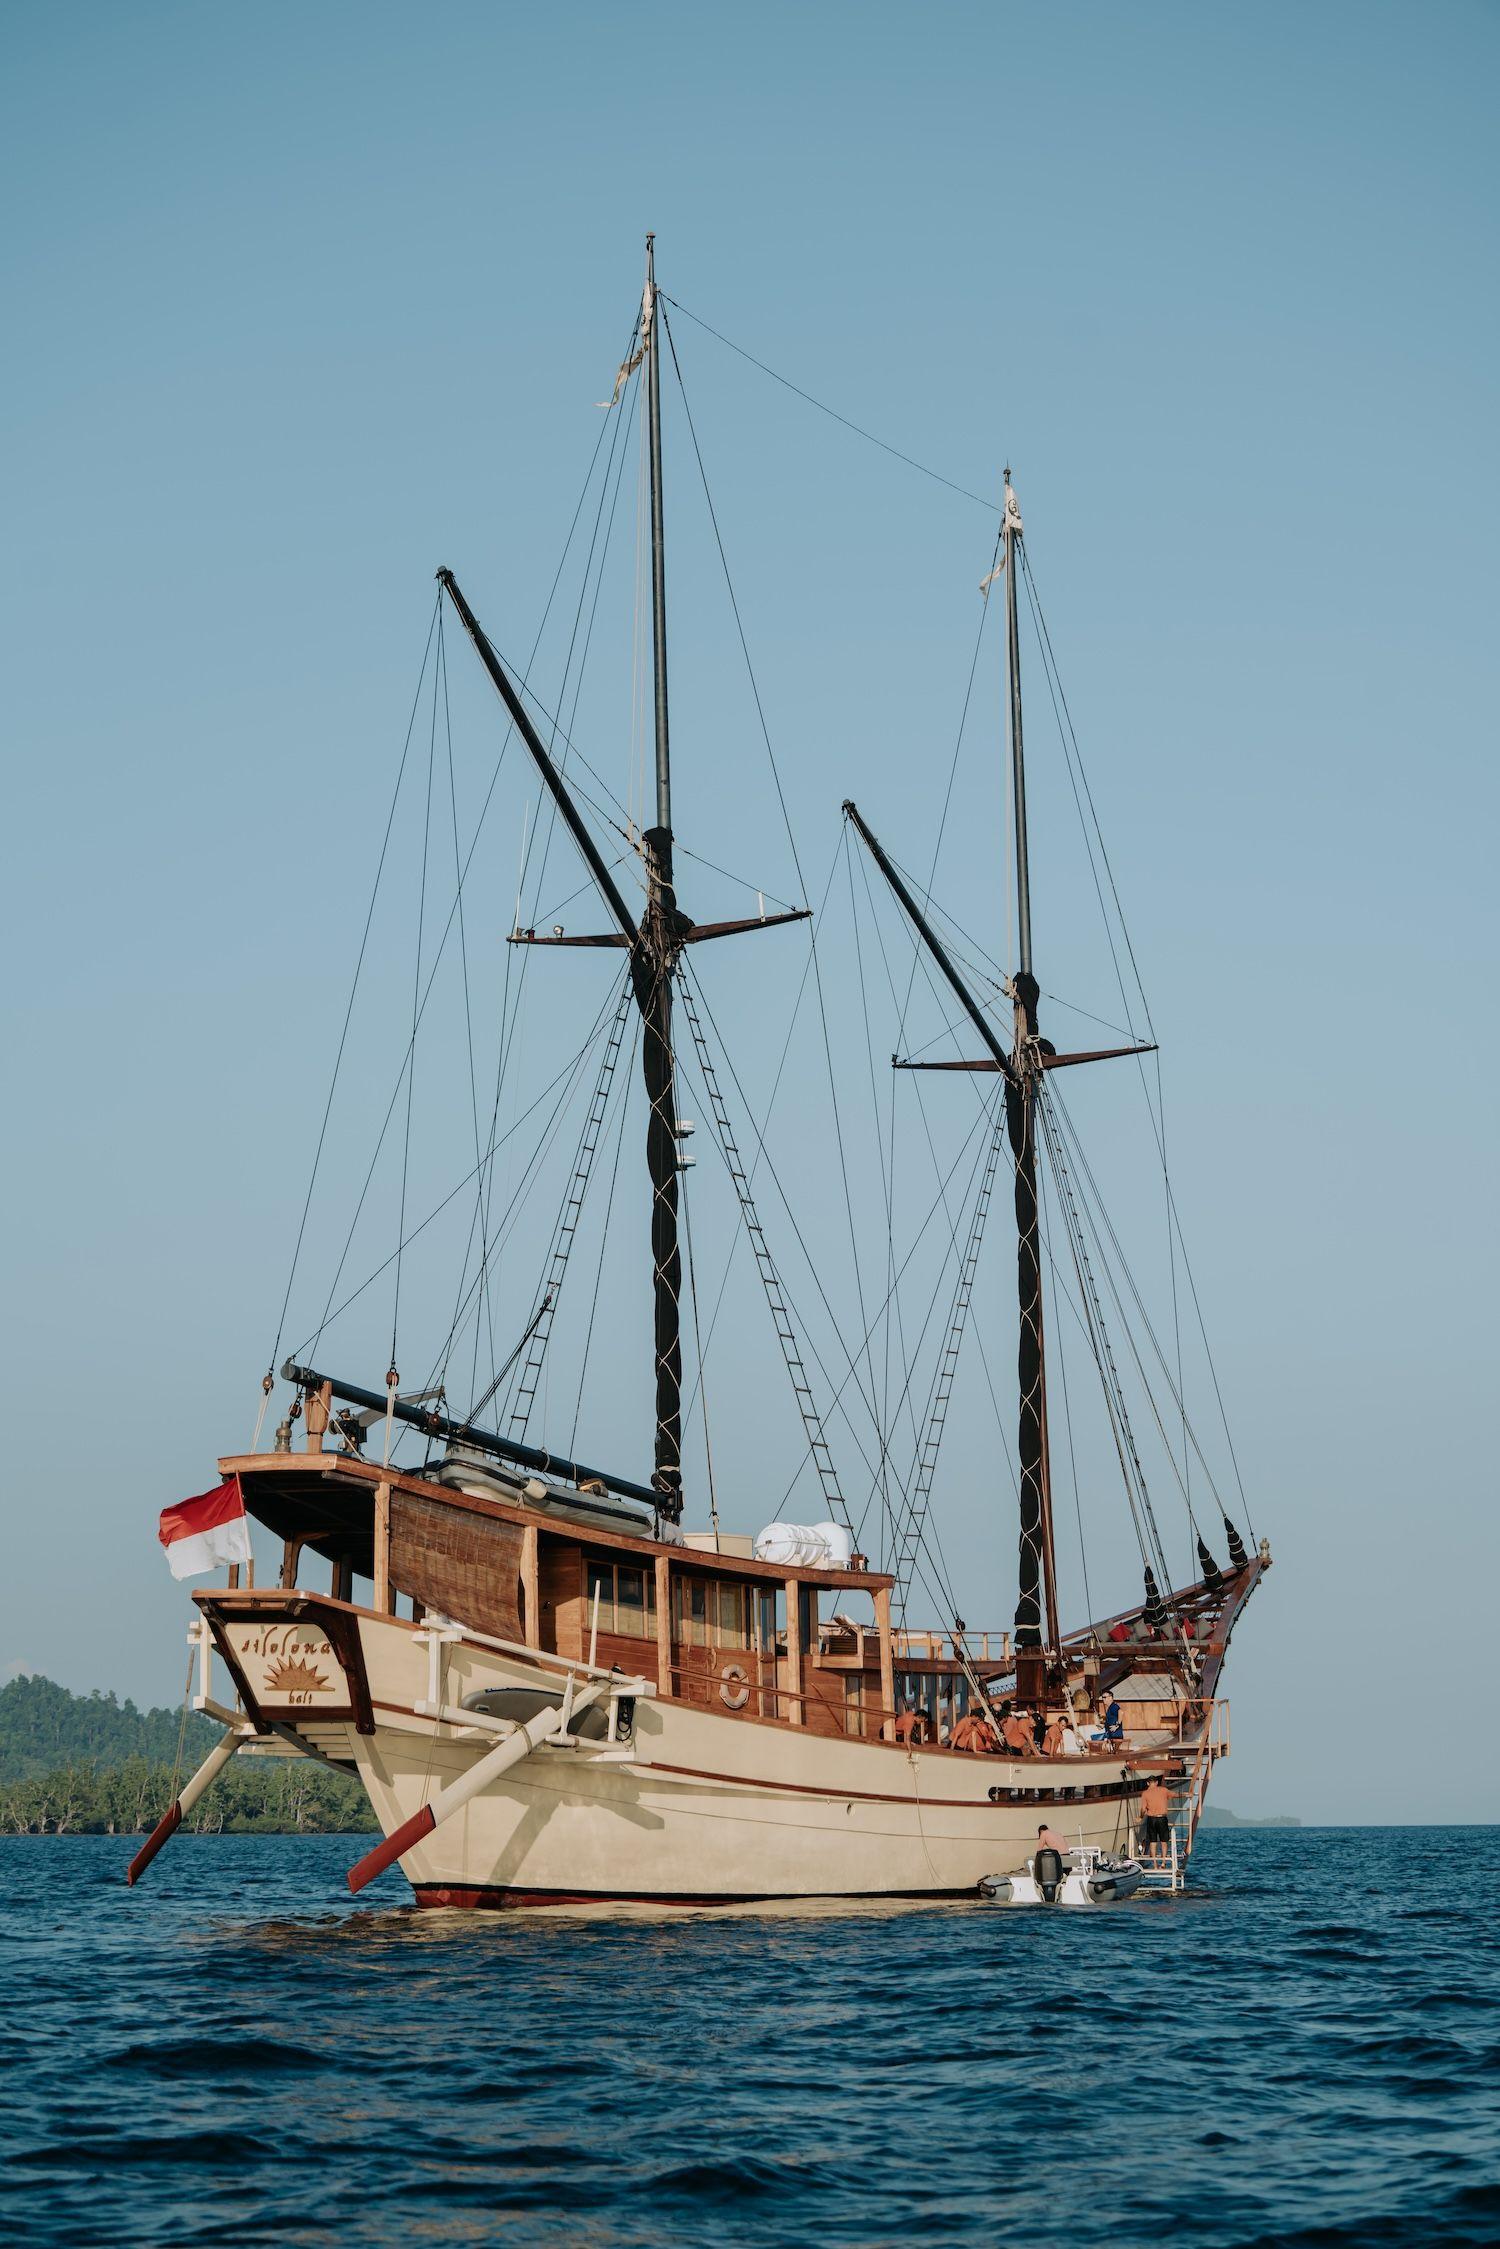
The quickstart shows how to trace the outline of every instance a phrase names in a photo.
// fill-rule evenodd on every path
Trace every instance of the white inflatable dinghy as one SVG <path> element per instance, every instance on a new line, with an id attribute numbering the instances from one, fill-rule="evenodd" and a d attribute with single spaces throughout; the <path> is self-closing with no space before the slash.
<path id="1" fill-rule="evenodd" d="M 1095 1908 L 1121 1903 L 1142 1885 L 1142 1869 L 1136 1861 L 1088 1846 L 1063 1854 L 1051 1848 L 1039 1849 L 1022 1873 L 984 1877 L 978 1885 L 982 1896 L 995 1903 L 1012 1906 L 1062 1906 L 1078 1908 Z"/>

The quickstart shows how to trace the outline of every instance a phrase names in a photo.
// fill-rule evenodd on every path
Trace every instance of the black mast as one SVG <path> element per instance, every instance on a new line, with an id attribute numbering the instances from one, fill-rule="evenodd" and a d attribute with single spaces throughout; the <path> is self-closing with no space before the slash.
<path id="1" fill-rule="evenodd" d="M 1035 1134 L 1037 1100 L 1046 1070 L 1138 1048 L 1062 1056 L 1038 1033 L 1038 986 L 1033 972 L 1016 583 L 1017 549 L 1023 523 L 1006 469 L 1002 571 L 1006 580 L 1010 751 L 1017 875 L 1018 969 L 1011 981 L 1015 1026 L 1008 1054 L 903 881 L 852 803 L 844 807 L 941 971 L 959 998 L 988 1051 L 980 1062 L 896 1065 L 996 1072 L 1003 1076 L 1008 1136 L 1014 1161 L 1019 1323 L 1018 1356 L 1020 1521 L 1018 1595 L 1015 1622 L 1018 1699 L 1034 1703 L 1045 1693 L 1047 1662 L 1059 1644 L 1046 1408 L 1045 1347 Z"/>
<path id="2" fill-rule="evenodd" d="M 678 1137 L 672 1035 L 672 977 L 688 925 L 676 906 L 673 877 L 666 627 L 659 334 L 660 328 L 654 273 L 654 234 L 647 234 L 642 340 L 646 357 L 651 530 L 656 794 L 656 822 L 642 834 L 648 886 L 647 903 L 631 958 L 634 987 L 643 1022 L 642 1063 L 648 1103 L 647 1158 L 653 1198 L 651 1234 L 654 1284 L 654 1334 L 656 1381 L 655 1484 L 663 1513 L 675 1519 L 681 1515 L 681 1261 L 678 1233 Z"/>
<path id="3" fill-rule="evenodd" d="M 1045 1066 L 1037 1019 L 1039 988 L 1033 973 L 1017 597 L 1017 544 L 1024 528 L 1007 469 L 1005 475 L 1004 552 L 1002 566 L 1006 590 L 1009 737 L 1016 862 L 1018 969 L 1012 981 L 1014 1016 L 1012 1068 L 1006 1079 L 1007 1130 L 1015 1166 L 1014 1203 L 1017 1235 L 1020 1518 L 1018 1603 L 1015 1618 L 1019 1691 L 1040 1692 L 1043 1682 L 1035 1657 L 1043 1647 L 1055 1651 L 1059 1642 L 1047 1429 L 1044 1318 L 1035 1139 L 1036 1105 Z"/>
<path id="4" fill-rule="evenodd" d="M 648 898 L 638 926 L 504 666 L 448 569 L 437 574 L 595 881 L 615 927 L 600 935 L 538 935 L 533 929 L 514 931 L 513 943 L 622 948 L 629 954 L 632 988 L 643 1022 L 642 1065 L 648 1101 L 647 1154 L 651 1184 L 656 1426 L 652 1483 L 659 1512 L 675 1522 L 682 1513 L 679 1192 L 679 1140 L 672 1033 L 673 976 L 685 945 L 809 918 L 807 908 L 696 925 L 678 907 L 674 888 L 667 674 L 659 336 L 664 325 L 654 278 L 654 235 L 648 235 L 640 352 L 621 369 L 621 380 L 645 359 L 650 483 L 655 731 L 656 819 L 640 838 Z"/>

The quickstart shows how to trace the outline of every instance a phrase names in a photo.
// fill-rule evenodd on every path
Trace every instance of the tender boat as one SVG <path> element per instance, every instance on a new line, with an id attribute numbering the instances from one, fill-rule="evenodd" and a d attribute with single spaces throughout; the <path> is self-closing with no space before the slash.
<path id="1" fill-rule="evenodd" d="M 1020 1873 L 988 1875 L 979 1885 L 981 1895 L 992 1903 L 1010 1906 L 1057 1906 L 1092 1909 L 1118 1904 L 1130 1898 L 1142 1885 L 1145 1871 L 1137 1861 L 1086 1845 L 1063 1855 L 1051 1847 L 1038 1850 Z"/>

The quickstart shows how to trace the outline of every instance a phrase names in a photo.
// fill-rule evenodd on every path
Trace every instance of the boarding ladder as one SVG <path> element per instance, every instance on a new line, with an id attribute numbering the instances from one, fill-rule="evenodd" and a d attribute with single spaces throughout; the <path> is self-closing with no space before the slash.
<path id="1" fill-rule="evenodd" d="M 1185 1887 L 1188 1869 L 1204 1805 L 1209 1779 L 1218 1760 L 1229 1752 L 1229 1707 L 1227 1701 L 1216 1699 L 1210 1705 L 1203 1733 L 1193 1752 L 1184 1776 L 1169 1783 L 1170 1854 L 1166 1864 L 1152 1864 L 1137 1844 L 1137 1854 L 1146 1886 L 1178 1892 Z"/>
<path id="2" fill-rule="evenodd" d="M 678 979 L 678 990 L 691 1031 L 713 1122 L 733 1183 L 807 1438 L 808 1446 L 830 1513 L 853 1532 L 819 1410 L 814 1398 L 779 1275 L 767 1243 L 688 980 Z"/>
<path id="3" fill-rule="evenodd" d="M 902 1613 L 924 1534 L 926 1516 L 973 1291 L 976 1271 L 1006 1128 L 1003 1110 L 992 1134 L 950 1310 L 949 1322 L 918 1454 L 912 1490 L 898 1530 L 893 1566 Z"/>
<path id="4" fill-rule="evenodd" d="M 628 980 L 611 1027 L 580 1137 L 567 1194 L 554 1231 L 545 1282 L 534 1317 L 509 1416 L 509 1436 L 524 1439 L 540 1380 L 558 1301 L 590 1181 L 626 1025 L 635 1004 Z"/>

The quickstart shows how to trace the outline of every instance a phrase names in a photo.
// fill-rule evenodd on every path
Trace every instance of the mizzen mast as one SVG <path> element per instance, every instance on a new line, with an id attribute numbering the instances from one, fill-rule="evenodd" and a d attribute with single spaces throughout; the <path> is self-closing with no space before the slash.
<path id="1" fill-rule="evenodd" d="M 1017 878 L 1018 967 L 1009 984 L 1014 1009 L 1012 1041 L 1008 1053 L 908 888 L 852 803 L 844 807 L 928 951 L 958 996 L 988 1053 L 980 1061 L 900 1063 L 896 1066 L 998 1073 L 1004 1081 L 1007 1134 L 1014 1164 L 1018 1305 L 1018 1442 L 1020 1509 L 1018 1597 L 1015 1619 L 1018 1699 L 1036 1704 L 1045 1694 L 1048 1666 L 1060 1648 L 1046 1406 L 1045 1333 L 1036 1153 L 1036 1111 L 1046 1070 L 1139 1048 L 1060 1056 L 1038 1030 L 1039 988 L 1033 971 L 1016 574 L 1022 519 L 1006 469 L 1002 561 L 997 571 L 1006 581 L 1008 709 L 1007 716 Z"/>

